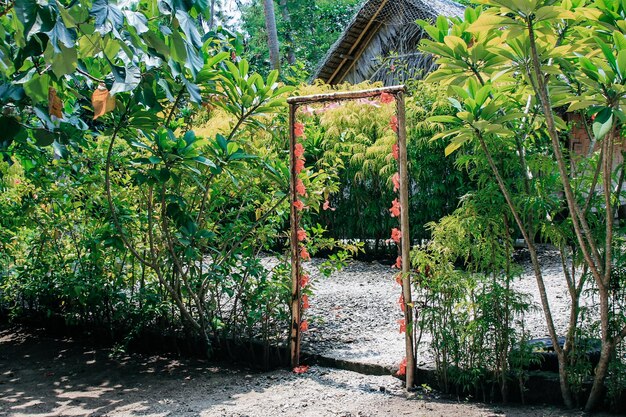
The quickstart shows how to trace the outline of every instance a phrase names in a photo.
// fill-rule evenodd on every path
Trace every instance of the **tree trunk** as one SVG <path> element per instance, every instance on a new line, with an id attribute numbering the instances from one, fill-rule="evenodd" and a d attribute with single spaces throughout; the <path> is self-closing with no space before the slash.
<path id="1" fill-rule="evenodd" d="M 214 29 L 215 19 L 215 12 L 216 0 L 211 0 L 210 7 L 209 27 L 210 32 L 211 31 Z"/>
<path id="2" fill-rule="evenodd" d="M 271 70 L 280 70 L 280 63 L 279 46 L 273 0 L 264 0 L 264 11 L 266 26 L 268 37 L 268 46 L 270 59 Z"/>
<path id="3" fill-rule="evenodd" d="M 288 64 L 291 65 L 295 64 L 296 60 L 294 48 L 294 43 L 292 35 L 291 19 L 289 11 L 287 5 L 288 0 L 280 0 L 280 4 L 281 14 L 286 26 L 285 37 L 286 42 L 287 40 L 287 56 Z"/>

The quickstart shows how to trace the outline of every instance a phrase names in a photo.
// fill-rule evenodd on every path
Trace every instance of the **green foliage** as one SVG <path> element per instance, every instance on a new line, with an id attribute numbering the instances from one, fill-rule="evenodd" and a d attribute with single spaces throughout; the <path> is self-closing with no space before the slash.
<path id="1" fill-rule="evenodd" d="M 315 220 L 324 225 L 335 238 L 346 239 L 373 239 L 373 245 L 365 249 L 376 251 L 383 250 L 391 228 L 395 226 L 395 220 L 388 215 L 391 202 L 395 197 L 390 176 L 398 169 L 390 151 L 398 138 L 389 125 L 391 117 L 395 114 L 395 104 L 382 105 L 374 101 L 355 101 L 329 107 L 323 111 L 315 106 L 309 109 L 313 114 L 298 114 L 306 127 L 306 139 L 302 139 L 306 150 L 307 163 L 315 164 L 318 175 L 338 176 L 338 183 L 324 191 L 322 201 L 328 199 L 335 211 L 321 210 Z M 423 225 L 452 212 L 458 204 L 458 198 L 468 190 L 470 182 L 464 172 L 456 168 L 454 160 L 443 155 L 443 143 L 431 141 L 432 136 L 439 132 L 439 126 L 426 120 L 429 116 L 450 114 L 452 109 L 441 89 L 417 81 L 411 88 L 411 96 L 406 100 L 408 150 L 410 189 L 411 236 L 415 239 L 427 239 L 431 234 Z M 305 90 L 306 94 L 320 92 L 320 87 L 314 86 Z M 368 83 L 347 87 L 359 89 L 372 88 Z"/>
<path id="2" fill-rule="evenodd" d="M 358 0 L 342 0 L 338 1 L 328 0 L 290 0 L 285 2 L 286 6 L 282 6 L 283 2 L 275 1 L 276 16 L 282 60 L 287 63 L 288 50 L 292 50 L 298 63 L 287 71 L 286 76 L 291 77 L 297 81 L 304 81 L 309 73 L 317 67 L 331 46 L 338 38 L 356 10 Z M 263 73 L 269 69 L 269 56 L 262 1 L 254 0 L 245 7 L 242 14 L 242 29 L 247 35 L 247 44 L 245 55 L 254 67 Z M 286 7 L 290 20 L 285 20 L 283 7 Z"/>
<path id="3" fill-rule="evenodd" d="M 591 337 L 601 338 L 604 348 L 587 407 L 588 411 L 597 406 L 611 351 L 626 333 L 624 321 L 615 327 L 609 306 L 619 303 L 618 298 L 608 290 L 613 272 L 622 262 L 616 254 L 623 251 L 619 236 L 624 233 L 623 225 L 614 222 L 616 207 L 623 198 L 623 164 L 616 164 L 614 157 L 619 148 L 617 139 L 623 129 L 625 97 L 624 60 L 624 2 L 571 0 L 555 1 L 481 0 L 478 8 L 466 10 L 464 19 L 440 17 L 435 23 L 419 22 L 432 38 L 422 42 L 421 50 L 434 54 L 439 67 L 426 80 L 447 86 L 450 103 L 455 107 L 454 114 L 429 118 L 432 123 L 440 123 L 446 129 L 434 138 L 447 141 L 446 153 L 463 152 L 457 161 L 471 170 L 470 175 L 484 185 L 495 177 L 497 188 L 506 201 L 507 213 L 514 221 L 529 248 L 538 283 L 542 284 L 541 266 L 533 246 L 538 237 L 555 245 L 560 250 L 564 265 L 572 265 L 571 272 L 565 267 L 564 280 L 572 296 L 570 325 L 566 332 L 565 349 L 555 348 L 561 365 L 561 388 L 566 406 L 574 406 L 573 393 L 593 371 L 584 357 L 581 343 Z M 583 314 L 579 307 L 581 292 L 588 286 L 594 288 L 602 301 L 596 311 L 591 333 L 583 337 L 580 324 Z M 585 155 L 575 153 L 566 144 L 573 129 L 587 136 L 589 148 Z M 542 307 L 549 317 L 549 302 L 544 301 Z M 546 300 L 544 288 L 540 285 L 541 297 Z M 551 330 L 551 338 L 556 339 L 556 331 Z"/>
<path id="4" fill-rule="evenodd" d="M 274 245 L 276 237 L 283 232 L 288 214 L 284 191 L 287 183 L 286 157 L 277 143 L 258 145 L 252 139 L 266 117 L 284 110 L 284 94 L 291 89 L 278 83 L 276 71 L 264 77 L 250 71 L 247 61 L 238 58 L 239 39 L 224 31 L 199 35 L 206 11 L 205 2 L 171 2 L 151 0 L 121 4 L 98 0 L 68 4 L 19 1 L 2 19 L 0 95 L 5 131 L 0 148 L 4 161 L 0 163 L 2 249 L 0 283 L 1 304 L 15 315 L 61 316 L 66 322 L 122 330 L 129 336 L 152 327 L 160 331 L 178 331 L 182 326 L 208 341 L 213 336 L 258 337 L 268 340 L 286 328 L 290 292 L 284 266 L 268 269 L 259 264 L 259 252 Z M 202 107 L 219 112 L 233 122 L 222 133 L 203 138 L 190 129 Z M 95 88 L 112 96 L 114 105 L 95 120 L 91 97 Z M 59 113 L 53 109 L 55 95 L 61 100 Z"/>
<path id="5" fill-rule="evenodd" d="M 492 191 L 487 188 L 466 196 L 458 209 L 438 222 L 428 224 L 432 231 L 432 239 L 427 245 L 411 252 L 412 264 L 418 271 L 413 279 L 415 291 L 413 299 L 418 319 L 415 329 L 419 341 L 425 334 L 430 336 L 429 346 L 434 354 L 441 387 L 447 391 L 455 388 L 457 395 L 475 395 L 484 401 L 491 398 L 493 386 L 498 387 L 505 402 L 508 393 L 511 373 L 522 374 L 532 358 L 522 358 L 518 348 L 526 335 L 515 328 L 523 327 L 524 315 L 531 307 L 528 297 L 514 290 L 511 286 L 521 273 L 511 258 L 513 242 L 506 217 L 497 208 L 491 198 Z"/>

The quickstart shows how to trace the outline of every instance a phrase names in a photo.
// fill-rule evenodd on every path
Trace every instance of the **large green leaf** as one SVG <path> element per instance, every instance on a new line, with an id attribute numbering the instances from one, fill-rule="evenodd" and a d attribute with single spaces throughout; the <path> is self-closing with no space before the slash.
<path id="1" fill-rule="evenodd" d="M 610 130 L 612 126 L 613 122 L 613 114 L 610 108 L 604 108 L 599 112 L 597 113 L 593 122 L 593 132 L 596 139 L 602 139 Z"/>
<path id="2" fill-rule="evenodd" d="M 23 35 L 27 40 L 34 33 L 38 32 L 41 28 L 41 22 L 37 21 L 39 6 L 36 0 L 21 0 L 15 2 L 13 9 L 18 20 L 21 24 L 23 28 Z"/>
<path id="3" fill-rule="evenodd" d="M 67 48 L 74 48 L 77 36 L 75 29 L 68 29 L 65 25 L 62 19 L 58 17 L 55 24 L 50 31 L 45 32 L 48 36 L 52 45 L 56 52 L 61 52 L 60 46 L 64 46 Z"/>
<path id="4" fill-rule="evenodd" d="M 24 90 L 27 96 L 31 98 L 34 103 L 38 103 L 47 101 L 48 95 L 48 91 L 50 83 L 50 76 L 46 74 L 41 74 L 35 73 L 29 81 L 24 84 Z"/>
<path id="5" fill-rule="evenodd" d="M 0 116 L 0 122 L 1 142 L 6 145 L 10 144 L 20 131 L 22 129 L 20 124 L 14 117 Z"/>
<path id="6" fill-rule="evenodd" d="M 127 65 L 122 72 L 120 68 L 112 66 L 112 70 L 114 77 L 115 81 L 110 91 L 111 95 L 113 95 L 121 92 L 132 91 L 138 86 L 141 81 L 141 73 L 139 68 L 133 65 Z"/>
<path id="7" fill-rule="evenodd" d="M 197 24 L 186 12 L 182 10 L 178 10 L 176 13 L 176 18 L 178 21 L 181 29 L 185 35 L 188 42 L 192 45 L 198 48 L 202 46 L 202 42 L 201 37 L 197 29 Z"/>
<path id="8" fill-rule="evenodd" d="M 77 66 L 77 61 L 78 57 L 76 48 L 67 48 L 61 45 L 60 49 L 60 53 L 56 53 L 53 58 L 51 67 L 53 72 L 57 78 L 59 78 L 66 74 L 70 74 L 74 72 Z"/>
<path id="9" fill-rule="evenodd" d="M 113 28 L 117 29 L 121 27 L 124 21 L 124 17 L 120 9 L 114 4 L 110 4 L 108 0 L 94 0 L 90 13 L 95 19 L 95 29 L 103 35 L 109 33 Z"/>
<path id="10" fill-rule="evenodd" d="M 190 100 L 195 103 L 197 104 L 201 104 L 202 102 L 202 98 L 201 96 L 199 87 L 195 84 L 184 78 L 183 77 L 183 82 L 190 96 Z"/>

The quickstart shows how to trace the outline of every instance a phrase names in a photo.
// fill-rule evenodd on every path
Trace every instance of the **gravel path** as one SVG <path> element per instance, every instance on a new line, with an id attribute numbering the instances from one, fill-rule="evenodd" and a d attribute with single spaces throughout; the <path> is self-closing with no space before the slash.
<path id="1" fill-rule="evenodd" d="M 303 336 L 303 350 L 331 358 L 394 368 L 405 355 L 403 334 L 399 333 L 398 319 L 403 318 L 397 303 L 401 290 L 394 280 L 396 270 L 376 262 L 371 263 L 354 261 L 346 268 L 328 278 L 321 276 L 318 270 L 321 260 L 315 258 L 304 266 L 310 271 L 315 290 L 310 300 L 311 307 L 307 312 L 310 324 L 309 331 Z M 558 251 L 545 247 L 540 247 L 539 255 L 556 328 L 560 334 L 564 334 L 567 324 L 569 312 L 569 297 L 563 275 Z M 526 251 L 521 250 L 516 253 L 524 272 L 521 277 L 513 284 L 513 288 L 530 296 L 536 307 L 526 315 L 524 326 L 533 337 L 547 337 L 547 329 L 534 274 Z M 432 362 L 432 357 L 428 350 L 428 337 L 424 336 L 418 352 L 418 366 L 429 366 Z M 591 305 L 594 299 L 588 298 L 583 300 L 583 305 Z"/>
<path id="2" fill-rule="evenodd" d="M 138 355 L 111 357 L 109 349 L 98 349 L 69 339 L 55 338 L 17 328 L 0 328 L 0 417 L 24 417 L 79 416 L 102 417 L 249 416 L 322 416 L 364 417 L 369 416 L 511 416 L 582 416 L 579 412 L 567 413 L 557 408 L 539 407 L 509 407 L 449 401 L 427 392 L 405 393 L 398 379 L 388 376 L 361 375 L 353 372 L 313 367 L 301 376 L 285 370 L 256 373 L 222 367 L 200 360 Z"/>
<path id="3" fill-rule="evenodd" d="M 303 337 L 303 350 L 332 358 L 391 367 L 396 366 L 404 356 L 404 335 L 400 333 L 397 321 L 403 317 L 398 305 L 401 288 L 393 280 L 394 272 L 389 266 L 376 263 L 352 262 L 348 267 L 328 278 L 323 277 L 316 271 L 320 261 L 315 259 L 305 267 L 310 270 L 314 287 L 314 293 L 310 300 L 311 307 L 307 312 L 310 321 L 309 330 Z"/>

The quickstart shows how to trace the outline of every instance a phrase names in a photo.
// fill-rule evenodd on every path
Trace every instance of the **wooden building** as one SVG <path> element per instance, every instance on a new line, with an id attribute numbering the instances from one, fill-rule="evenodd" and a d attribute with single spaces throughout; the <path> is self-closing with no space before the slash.
<path id="1" fill-rule="evenodd" d="M 418 19 L 433 21 L 440 15 L 449 16 L 463 16 L 464 7 L 450 0 L 366 0 L 360 8 L 338 40 L 331 48 L 313 75 L 312 79 L 319 79 L 329 84 L 338 84 L 347 82 L 355 84 L 366 80 L 375 81 L 382 81 L 385 86 L 402 84 L 409 79 L 422 79 L 434 66 L 432 56 L 418 52 L 418 43 L 427 34 L 414 22 Z"/>

